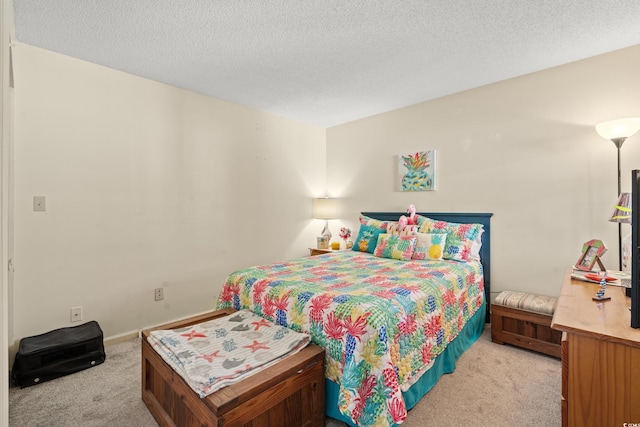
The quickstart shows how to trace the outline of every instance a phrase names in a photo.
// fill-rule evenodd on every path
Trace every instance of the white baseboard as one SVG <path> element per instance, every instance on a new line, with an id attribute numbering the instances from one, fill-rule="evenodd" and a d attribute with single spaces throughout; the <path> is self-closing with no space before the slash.
<path id="1" fill-rule="evenodd" d="M 214 310 L 207 310 L 202 312 L 193 314 L 172 320 L 168 321 L 164 321 L 160 323 L 153 325 L 144 327 L 138 330 L 135 330 L 107 337 L 104 338 L 104 345 L 111 345 L 135 339 L 140 337 L 142 330 L 152 328 L 166 324 L 186 319 L 213 311 Z"/>
<path id="2" fill-rule="evenodd" d="M 139 332 L 135 331 L 128 332 L 104 338 L 104 346 L 116 344 L 135 339 L 139 337 Z"/>

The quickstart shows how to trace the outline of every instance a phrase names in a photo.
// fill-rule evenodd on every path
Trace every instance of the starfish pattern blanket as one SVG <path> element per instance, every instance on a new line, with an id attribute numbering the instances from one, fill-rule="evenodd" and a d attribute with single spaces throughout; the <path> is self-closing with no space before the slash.
<path id="1" fill-rule="evenodd" d="M 157 330 L 151 332 L 148 341 L 155 350 L 186 382 L 200 397 L 204 397 L 226 386 L 236 383 L 269 367 L 282 359 L 299 351 L 310 342 L 310 336 L 275 324 L 246 310 L 242 310 L 234 314 L 184 328 L 171 330 Z"/>

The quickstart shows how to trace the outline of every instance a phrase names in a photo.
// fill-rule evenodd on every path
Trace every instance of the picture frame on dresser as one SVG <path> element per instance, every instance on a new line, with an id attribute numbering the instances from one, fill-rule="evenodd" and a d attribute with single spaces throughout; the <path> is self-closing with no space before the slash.
<path id="1" fill-rule="evenodd" d="M 607 250 L 605 245 L 601 240 L 593 239 L 584 244 L 582 248 L 581 255 L 575 265 L 576 269 L 584 271 L 592 271 L 595 264 L 597 263 L 599 267 L 602 271 L 607 271 L 600 258 Z"/>
<path id="2" fill-rule="evenodd" d="M 631 170 L 632 180 L 632 198 L 631 202 L 632 208 L 631 216 L 632 220 L 632 229 L 631 272 L 631 328 L 640 328 L 640 270 L 639 272 L 640 255 L 640 170 Z"/>

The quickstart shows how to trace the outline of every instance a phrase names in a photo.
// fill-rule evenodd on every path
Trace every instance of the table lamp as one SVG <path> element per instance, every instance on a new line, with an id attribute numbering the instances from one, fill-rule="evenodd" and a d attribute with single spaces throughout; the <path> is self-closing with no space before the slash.
<path id="1" fill-rule="evenodd" d="M 337 219 L 337 203 L 336 199 L 326 197 L 322 198 L 314 199 L 313 208 L 313 212 L 314 218 L 319 219 L 325 219 L 325 225 L 321 233 L 322 236 L 326 236 L 330 241 L 332 234 L 329 229 L 328 220 Z"/>

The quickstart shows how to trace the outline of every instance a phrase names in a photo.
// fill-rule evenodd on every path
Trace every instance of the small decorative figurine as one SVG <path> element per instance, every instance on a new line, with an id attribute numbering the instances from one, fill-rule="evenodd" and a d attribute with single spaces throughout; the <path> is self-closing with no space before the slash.
<path id="1" fill-rule="evenodd" d="M 605 296 L 606 286 L 606 271 L 601 271 L 598 273 L 600 277 L 600 289 L 597 291 L 596 296 L 592 298 L 592 300 L 597 301 L 603 301 L 610 300 L 611 298 Z"/>

